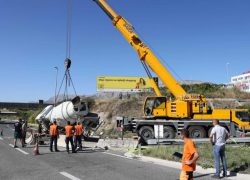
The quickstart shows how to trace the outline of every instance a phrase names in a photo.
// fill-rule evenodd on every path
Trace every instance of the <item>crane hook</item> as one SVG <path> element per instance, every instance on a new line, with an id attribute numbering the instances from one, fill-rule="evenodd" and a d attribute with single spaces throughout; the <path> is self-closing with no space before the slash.
<path id="1" fill-rule="evenodd" d="M 64 63 L 65 65 L 66 70 L 68 70 L 70 68 L 71 64 L 71 60 L 68 58 L 66 58 Z"/>

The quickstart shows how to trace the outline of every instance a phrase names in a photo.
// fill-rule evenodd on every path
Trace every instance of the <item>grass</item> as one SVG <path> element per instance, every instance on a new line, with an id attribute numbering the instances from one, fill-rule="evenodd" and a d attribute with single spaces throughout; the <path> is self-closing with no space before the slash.
<path id="1" fill-rule="evenodd" d="M 226 146 L 226 152 L 227 166 L 229 171 L 238 172 L 243 173 L 250 174 L 250 147 L 248 146 L 237 146 L 233 147 L 234 146 L 229 146 Z M 142 152 L 143 155 L 168 160 L 177 161 L 181 161 L 177 158 L 171 155 L 175 152 L 182 152 L 183 150 L 183 146 L 177 145 L 167 146 L 160 146 L 150 147 L 146 148 L 142 148 L 141 152 Z M 214 160 L 212 146 L 209 144 L 198 145 L 199 161 L 198 159 L 197 164 L 206 169 L 207 168 L 214 168 Z M 137 150 L 128 150 L 138 155 L 139 151 Z"/>

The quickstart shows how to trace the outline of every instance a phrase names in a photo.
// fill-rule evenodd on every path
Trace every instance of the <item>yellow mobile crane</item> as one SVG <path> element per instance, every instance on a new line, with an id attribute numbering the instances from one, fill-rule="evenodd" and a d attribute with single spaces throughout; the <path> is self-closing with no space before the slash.
<path id="1" fill-rule="evenodd" d="M 211 130 L 212 123 L 211 122 L 212 119 L 217 119 L 221 120 L 223 125 L 235 135 L 237 130 L 245 132 L 250 131 L 250 116 L 247 110 L 231 109 L 219 109 L 209 110 L 207 106 L 206 99 L 203 95 L 197 94 L 187 94 L 185 91 L 161 63 L 149 48 L 138 36 L 135 31 L 133 26 L 121 16 L 116 13 L 104 0 L 94 0 L 98 5 L 107 15 L 111 20 L 113 24 L 122 34 L 139 55 L 139 58 L 150 79 L 153 88 L 157 96 L 155 97 L 147 97 L 144 106 L 144 113 L 145 117 L 141 119 L 134 119 L 132 123 L 136 124 L 133 127 L 144 140 L 154 138 L 154 125 L 163 125 L 164 129 L 164 138 L 174 138 L 179 131 L 184 128 L 188 128 L 193 138 L 203 138 L 207 136 Z M 174 96 L 176 100 L 170 101 L 166 97 L 162 96 L 152 76 L 148 67 L 158 76 Z"/>

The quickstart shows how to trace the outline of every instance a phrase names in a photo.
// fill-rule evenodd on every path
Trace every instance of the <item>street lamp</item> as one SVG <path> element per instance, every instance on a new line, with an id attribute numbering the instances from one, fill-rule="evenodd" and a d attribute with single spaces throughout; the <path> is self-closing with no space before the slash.
<path id="1" fill-rule="evenodd" d="M 56 106 L 57 96 L 57 86 L 58 72 L 58 67 L 57 66 L 53 68 L 57 69 L 56 70 L 56 76 L 55 89 L 54 103 L 54 106 Z"/>

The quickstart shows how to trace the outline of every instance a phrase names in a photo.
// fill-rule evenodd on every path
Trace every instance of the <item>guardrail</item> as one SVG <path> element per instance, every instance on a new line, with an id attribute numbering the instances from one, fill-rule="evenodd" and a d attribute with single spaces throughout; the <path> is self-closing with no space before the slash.
<path id="1" fill-rule="evenodd" d="M 183 140 L 179 139 L 150 139 L 146 141 L 148 145 L 156 145 L 160 144 L 164 145 L 177 144 L 183 144 Z M 225 142 L 228 144 L 238 144 L 245 143 L 250 144 L 250 137 L 244 137 L 240 138 L 230 138 Z M 208 138 L 200 138 L 198 139 L 192 139 L 196 144 L 209 143 L 210 141 L 210 139 Z"/>

